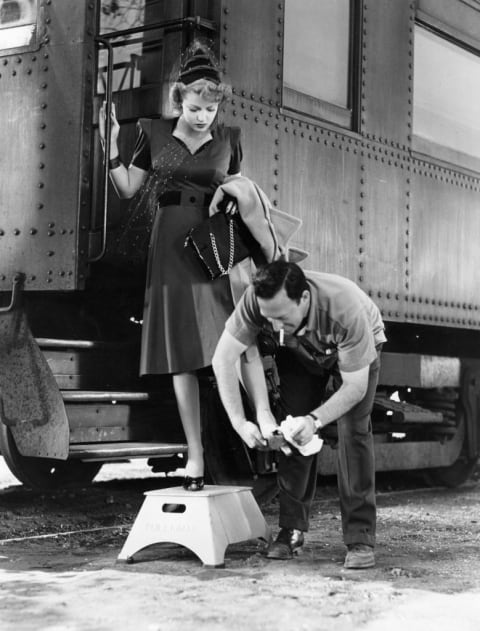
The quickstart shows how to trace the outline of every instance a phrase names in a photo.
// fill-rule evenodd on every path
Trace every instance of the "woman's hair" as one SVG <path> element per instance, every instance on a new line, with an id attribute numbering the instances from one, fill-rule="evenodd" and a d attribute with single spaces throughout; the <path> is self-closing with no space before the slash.
<path id="1" fill-rule="evenodd" d="M 208 79 L 202 78 L 186 85 L 178 81 L 173 84 L 170 90 L 170 100 L 172 105 L 175 110 L 180 110 L 185 96 L 185 95 L 192 91 L 206 100 L 221 104 L 230 97 L 232 92 L 231 87 L 227 84 L 222 82 L 217 84 Z"/>
<path id="2" fill-rule="evenodd" d="M 283 260 L 278 260 L 259 268 L 253 281 L 254 292 L 257 297 L 265 299 L 271 299 L 284 287 L 288 297 L 298 303 L 300 300 L 304 291 L 309 289 L 307 281 L 304 272 L 297 264 Z"/>
<path id="3" fill-rule="evenodd" d="M 172 72 L 172 85 L 170 91 L 170 103 L 176 111 L 181 110 L 181 105 L 186 94 L 193 92 L 206 100 L 220 104 L 231 96 L 232 91 L 230 85 L 223 81 L 222 71 L 211 49 L 206 43 L 196 39 L 186 50 Z"/>

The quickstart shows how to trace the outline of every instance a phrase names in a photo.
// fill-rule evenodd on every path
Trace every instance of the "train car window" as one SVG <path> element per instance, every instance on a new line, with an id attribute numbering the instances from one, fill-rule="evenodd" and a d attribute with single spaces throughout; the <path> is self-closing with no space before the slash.
<path id="1" fill-rule="evenodd" d="M 143 26 L 145 22 L 145 0 L 127 0 L 120 2 L 113 0 L 101 0 L 101 5 L 99 31 L 100 36 L 107 33 L 118 32 L 122 40 L 121 46 L 114 46 L 113 75 L 113 92 L 140 87 L 141 81 L 141 61 L 144 53 L 143 40 L 139 38 L 139 34 L 127 34 L 122 37 L 122 31 Z M 105 89 L 107 66 L 107 50 L 99 50 L 99 61 L 97 89 L 98 93 L 104 93 Z"/>
<path id="2" fill-rule="evenodd" d="M 11 54 L 15 52 L 22 52 L 38 48 L 38 36 L 39 0 L 0 0 L 0 55 Z"/>
<path id="3" fill-rule="evenodd" d="M 476 54 L 453 41 L 417 24 L 415 28 L 414 53 L 413 148 L 443 160 L 479 170 L 480 148 L 480 51 Z"/>
<path id="4" fill-rule="evenodd" d="M 352 12 L 351 0 L 285 0 L 283 69 L 283 107 L 333 122 L 347 127 L 351 127 L 351 114 L 349 107 L 350 36 Z"/>

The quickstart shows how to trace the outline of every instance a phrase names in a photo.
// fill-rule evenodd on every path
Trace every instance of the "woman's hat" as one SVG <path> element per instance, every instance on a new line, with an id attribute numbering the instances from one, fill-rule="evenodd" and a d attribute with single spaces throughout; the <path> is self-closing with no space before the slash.
<path id="1" fill-rule="evenodd" d="M 207 79 L 217 84 L 221 83 L 221 78 L 219 70 L 217 69 L 209 55 L 200 49 L 187 58 L 180 70 L 178 80 L 186 85 L 188 85 L 200 79 Z"/>

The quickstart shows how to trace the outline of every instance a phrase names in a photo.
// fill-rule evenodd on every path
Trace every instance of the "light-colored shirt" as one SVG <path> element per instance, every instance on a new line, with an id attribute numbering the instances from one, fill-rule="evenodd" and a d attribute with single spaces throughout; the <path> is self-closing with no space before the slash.
<path id="1" fill-rule="evenodd" d="M 298 358 L 311 372 L 318 373 L 331 368 L 338 363 L 339 369 L 345 372 L 352 372 L 367 366 L 377 358 L 376 347 L 386 341 L 384 326 L 379 309 L 363 290 L 350 280 L 341 276 L 327 273 L 307 271 L 306 275 L 311 297 L 310 305 L 305 326 L 294 335 L 285 334 L 283 345 L 296 354 Z M 261 332 L 278 337 L 269 321 L 261 315 L 253 287 L 248 287 L 226 323 L 226 330 L 241 343 L 250 346 Z"/>

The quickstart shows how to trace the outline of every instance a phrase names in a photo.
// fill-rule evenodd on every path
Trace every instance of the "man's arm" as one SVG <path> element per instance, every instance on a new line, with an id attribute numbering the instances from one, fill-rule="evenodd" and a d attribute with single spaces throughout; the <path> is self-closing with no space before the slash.
<path id="1" fill-rule="evenodd" d="M 249 398 L 250 403 L 254 407 L 256 415 L 256 420 L 260 428 L 262 435 L 270 441 L 272 433 L 278 429 L 278 424 L 271 410 L 269 397 L 264 368 L 261 356 L 256 346 L 251 346 L 242 356 L 240 363 L 241 381 Z"/>
<path id="2" fill-rule="evenodd" d="M 339 371 L 342 378 L 342 385 L 327 401 L 317 408 L 310 412 L 317 417 L 319 427 L 315 427 L 315 423 L 313 418 L 309 416 L 297 417 L 298 421 L 297 429 L 292 434 L 293 438 L 301 445 L 308 443 L 317 429 L 322 428 L 334 421 L 339 419 L 363 399 L 367 391 L 368 385 L 369 365 L 359 370 L 352 372 L 347 372 Z"/>
<path id="3" fill-rule="evenodd" d="M 235 430 L 250 448 L 261 448 L 266 446 L 267 442 L 256 425 L 246 419 L 245 411 L 242 401 L 236 368 L 236 364 L 247 347 L 231 335 L 228 331 L 224 330 L 216 348 L 212 361 L 212 365 L 218 385 L 220 397 L 232 425 Z"/>

